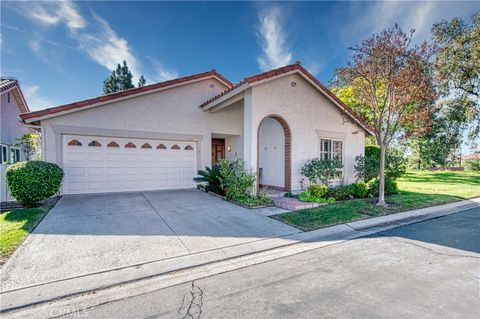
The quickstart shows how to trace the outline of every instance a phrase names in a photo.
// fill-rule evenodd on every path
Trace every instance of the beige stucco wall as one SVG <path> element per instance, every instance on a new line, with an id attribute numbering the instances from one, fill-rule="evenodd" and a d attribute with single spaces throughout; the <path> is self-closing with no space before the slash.
<path id="1" fill-rule="evenodd" d="M 8 92 L 1 93 L 0 108 L 0 143 L 6 145 L 8 150 L 8 155 L 10 158 L 10 146 L 17 143 L 17 138 L 19 138 L 25 134 L 30 132 L 28 128 L 21 123 L 18 118 L 20 113 L 20 109 L 14 96 L 13 92 L 10 91 L 10 102 L 8 102 Z M 4 201 L 13 200 L 10 196 L 7 189 L 5 179 L 5 171 L 9 164 L 0 164 L 0 201 Z M 21 160 L 25 160 L 23 152 L 20 152 Z"/>
<path id="2" fill-rule="evenodd" d="M 246 164 L 252 168 L 257 168 L 257 158 L 256 154 L 257 142 L 257 130 L 261 121 L 268 115 L 277 114 L 284 118 L 290 127 L 292 138 L 292 189 L 297 191 L 301 188 L 300 181 L 303 177 L 300 172 L 303 164 L 309 159 L 319 156 L 319 137 L 340 139 L 344 141 L 344 176 L 345 182 L 350 183 L 355 181 L 354 172 L 354 164 L 356 156 L 364 153 L 364 143 L 365 133 L 358 125 L 353 123 L 350 119 L 342 114 L 339 108 L 334 105 L 326 97 L 300 76 L 295 73 L 251 88 L 245 93 L 245 107 L 244 122 L 245 140 L 244 151 Z M 292 82 L 296 83 L 292 87 Z"/>
<path id="3" fill-rule="evenodd" d="M 61 164 L 61 133 L 115 136 L 194 140 L 198 141 L 199 153 L 197 167 L 202 168 L 211 164 L 211 133 L 241 135 L 243 127 L 243 106 L 227 109 L 214 113 L 204 112 L 198 106 L 204 101 L 225 90 L 225 86 L 213 78 L 200 81 L 159 92 L 136 97 L 42 121 L 45 148 L 44 155 L 46 161 Z M 232 143 L 232 153 L 242 154 L 243 143 Z"/>
<path id="4" fill-rule="evenodd" d="M 10 103 L 8 103 L 8 92 L 4 92 L 6 93 L 1 94 L 0 115 L 0 142 L 4 144 L 12 145 L 17 143 L 16 139 L 29 132 L 28 128 L 21 123 L 18 118 L 20 113 L 20 110 L 16 100 L 12 92 L 10 92 Z"/>

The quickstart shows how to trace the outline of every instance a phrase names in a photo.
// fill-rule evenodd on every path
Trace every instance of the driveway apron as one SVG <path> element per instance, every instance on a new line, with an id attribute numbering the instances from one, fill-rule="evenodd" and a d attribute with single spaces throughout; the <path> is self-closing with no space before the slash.
<path id="1" fill-rule="evenodd" d="M 15 289 L 149 262 L 191 254 L 294 233 L 298 230 L 248 209 L 243 208 L 196 190 L 174 190 L 137 193 L 107 194 L 64 196 L 4 266 L 1 271 L 2 291 Z"/>

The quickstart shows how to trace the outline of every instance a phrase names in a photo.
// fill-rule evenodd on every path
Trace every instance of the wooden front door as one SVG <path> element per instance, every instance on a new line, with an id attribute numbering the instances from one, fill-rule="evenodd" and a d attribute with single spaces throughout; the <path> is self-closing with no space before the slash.
<path id="1" fill-rule="evenodd" d="M 212 158 L 212 164 L 216 163 L 222 159 L 226 158 L 225 157 L 225 140 L 223 139 L 212 139 L 212 154 L 211 152 Z"/>

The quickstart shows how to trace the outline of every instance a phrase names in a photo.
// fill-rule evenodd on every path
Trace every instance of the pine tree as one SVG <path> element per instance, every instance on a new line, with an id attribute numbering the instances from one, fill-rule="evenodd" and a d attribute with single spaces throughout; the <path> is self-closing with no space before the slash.
<path id="1" fill-rule="evenodd" d="M 146 83 L 146 81 L 143 75 L 141 75 L 139 79 L 137 87 L 143 87 Z"/>
<path id="2" fill-rule="evenodd" d="M 122 65 L 117 63 L 117 67 L 104 82 L 103 89 L 104 94 L 108 94 L 129 89 L 136 87 L 133 85 L 133 76 L 127 65 L 126 61 L 124 60 Z"/>

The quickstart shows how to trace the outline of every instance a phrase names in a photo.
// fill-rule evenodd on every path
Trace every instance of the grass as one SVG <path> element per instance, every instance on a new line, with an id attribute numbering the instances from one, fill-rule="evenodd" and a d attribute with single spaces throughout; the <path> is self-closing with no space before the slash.
<path id="1" fill-rule="evenodd" d="M 31 231 L 33 230 L 46 214 L 51 207 L 47 206 L 43 206 L 45 207 L 19 209 L 5 212 L 0 215 L 0 265 L 4 264 L 6 261 L 23 242 Z"/>
<path id="2" fill-rule="evenodd" d="M 474 197 L 480 196 L 480 174 L 476 172 L 447 172 L 416 171 L 408 173 L 398 180 L 400 194 L 387 196 L 387 202 L 392 203 L 387 207 L 376 206 L 375 199 L 358 199 L 339 202 L 332 205 L 298 211 L 274 216 L 277 219 L 305 231 L 313 230 L 337 224 L 344 223 L 360 219 L 397 213 L 405 211 L 439 205 Z"/>
<path id="3" fill-rule="evenodd" d="M 434 194 L 454 196 L 464 199 L 480 196 L 480 172 L 466 171 L 451 172 L 447 171 L 438 171 L 434 172 L 430 171 L 414 171 L 406 173 L 406 175 L 397 180 L 400 191 L 412 192 L 426 194 Z"/>

